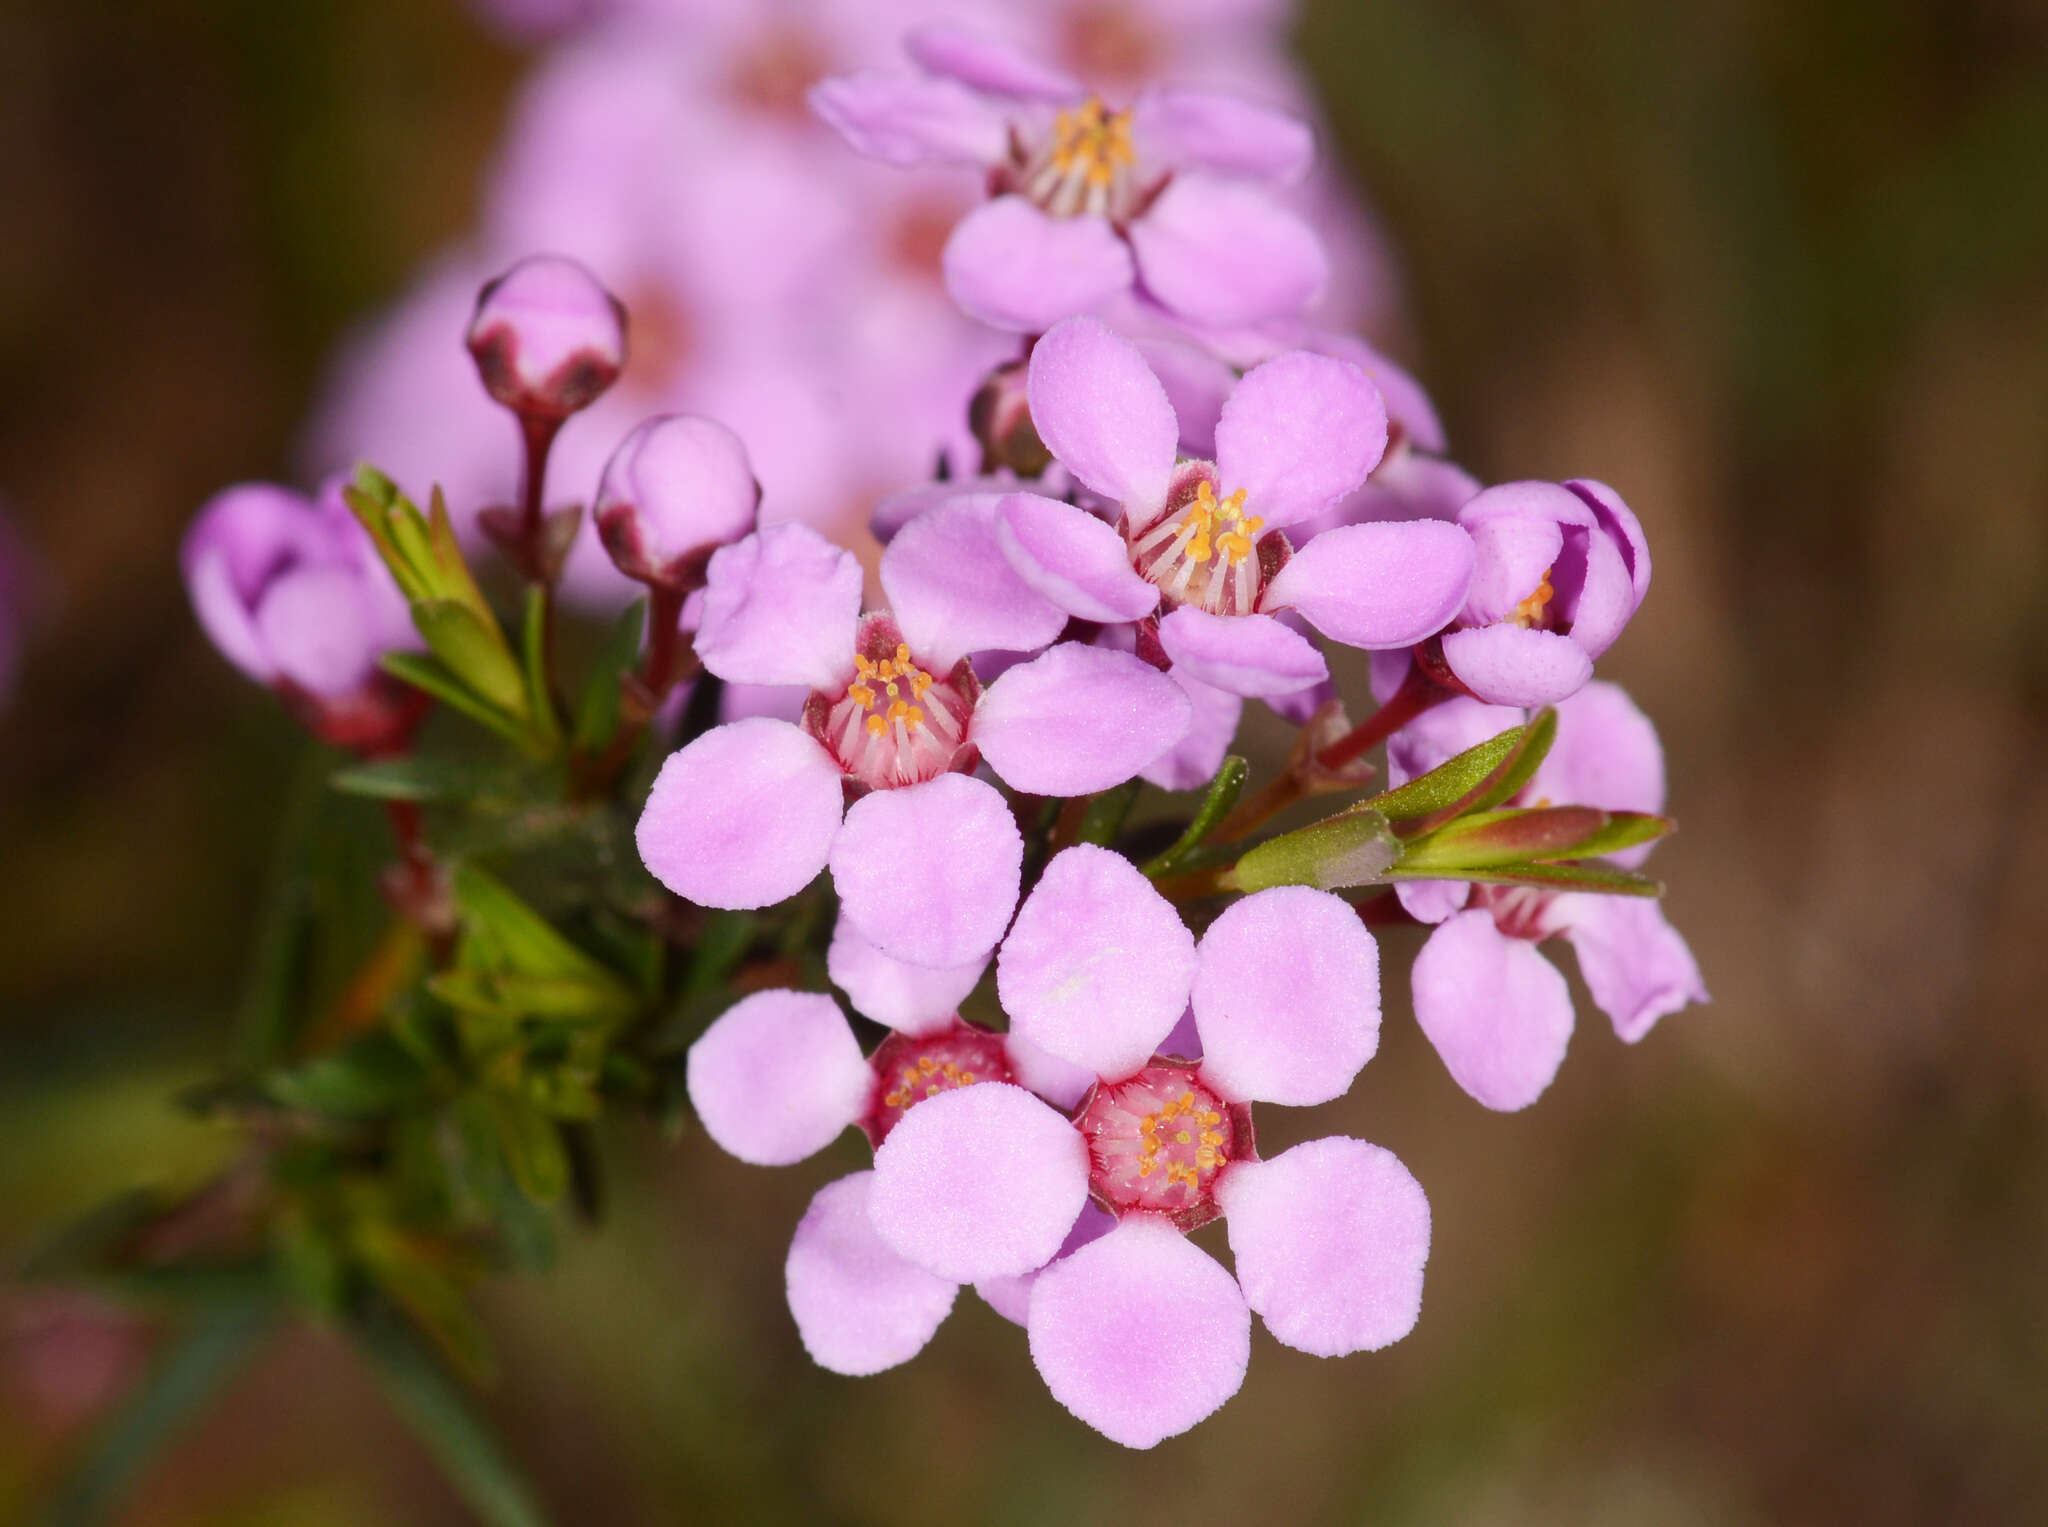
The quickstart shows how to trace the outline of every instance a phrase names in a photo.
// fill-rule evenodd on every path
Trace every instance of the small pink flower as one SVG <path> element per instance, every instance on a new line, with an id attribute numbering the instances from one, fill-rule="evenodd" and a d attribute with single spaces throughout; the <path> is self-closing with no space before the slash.
<path id="1" fill-rule="evenodd" d="M 708 559 L 721 546 L 738 540 L 754 528 L 761 493 L 742 441 L 724 425 L 702 417 L 669 414 L 648 419 L 629 433 L 606 464 L 592 509 L 594 525 L 615 566 L 635 581 L 683 590 L 699 586 Z"/>
<path id="2" fill-rule="evenodd" d="M 488 393 L 505 407 L 521 415 L 556 420 L 588 407 L 618 378 L 626 359 L 626 316 L 624 308 L 582 264 L 560 255 L 538 255 L 522 259 L 480 291 L 466 341 Z"/>

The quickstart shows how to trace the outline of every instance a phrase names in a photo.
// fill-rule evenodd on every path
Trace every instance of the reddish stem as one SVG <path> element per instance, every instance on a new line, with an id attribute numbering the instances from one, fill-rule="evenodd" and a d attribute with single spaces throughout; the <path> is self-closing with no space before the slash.
<path id="1" fill-rule="evenodd" d="M 1384 741 L 1427 709 L 1454 696 L 1426 676 L 1419 664 L 1412 663 L 1396 693 L 1370 717 L 1316 755 L 1316 761 L 1322 768 L 1334 770 L 1351 762 Z"/>

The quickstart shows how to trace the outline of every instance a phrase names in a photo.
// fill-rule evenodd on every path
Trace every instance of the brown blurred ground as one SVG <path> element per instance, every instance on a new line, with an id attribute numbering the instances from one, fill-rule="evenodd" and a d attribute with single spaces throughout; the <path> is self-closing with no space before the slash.
<path id="1" fill-rule="evenodd" d="M 1348 157 L 1408 260 L 1409 354 L 1443 406 L 1459 454 L 1484 477 L 1598 475 L 1644 515 L 1658 560 L 1654 595 L 1607 665 L 1662 725 L 1683 832 L 1656 861 L 1717 998 L 1627 1052 L 1591 1017 L 1556 1088 L 1526 1117 L 1488 1116 L 1455 1090 L 1411 1025 L 1395 983 L 1383 1051 L 1345 1103 L 1265 1126 L 1275 1145 L 1342 1128 L 1394 1147 L 1430 1189 L 1438 1227 L 1422 1327 L 1389 1353 L 1324 1364 L 1258 1339 L 1245 1393 L 1191 1437 L 1135 1457 L 1095 1440 L 1043 1395 L 1016 1334 L 970 1298 L 916 1365 L 858 1384 L 812 1370 L 792 1340 L 775 1277 L 789 1226 L 829 1165 L 771 1175 L 622 1126 L 619 1223 L 494 1300 L 509 1378 L 494 1405 L 563 1521 L 2011 1523 L 2048 1515 L 2048 754 L 2048 14 L 2016 0 L 1958 4 L 1324 4 L 1302 33 Z M 203 648 L 173 574 L 175 537 L 201 496 L 229 478 L 279 474 L 326 345 L 464 219 L 517 64 L 444 3 L 286 8 L 249 3 L 44 5 L 0 15 L 0 489 L 41 551 L 50 597 L 22 696 L 0 731 L 0 1253 L 109 1188 L 204 1161 L 220 1143 L 155 1101 L 219 1053 L 296 744 L 285 724 Z M 143 1486 L 133 1523 L 460 1521 L 462 1514 L 344 1351 L 311 1333 L 277 1347 Z M 57 1462 L 77 1426 L 0 1384 L 0 1517 Z"/>

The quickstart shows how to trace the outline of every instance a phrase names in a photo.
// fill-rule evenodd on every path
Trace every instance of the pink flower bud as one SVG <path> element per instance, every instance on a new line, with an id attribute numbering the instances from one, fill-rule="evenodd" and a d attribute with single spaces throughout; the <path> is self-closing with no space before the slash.
<path id="1" fill-rule="evenodd" d="M 614 382 L 625 364 L 626 316 L 624 308 L 583 265 L 564 256 L 538 255 L 521 261 L 482 288 L 466 340 L 485 386 L 494 399 L 521 416 L 558 421 L 590 405 Z"/>
<path id="2" fill-rule="evenodd" d="M 733 432 L 715 421 L 694 416 L 664 415 L 646 420 L 629 433 L 606 465 L 598 487 L 593 518 L 611 561 L 628 577 L 655 586 L 684 589 L 700 586 L 711 553 L 753 531 L 760 491 L 743 444 Z"/>

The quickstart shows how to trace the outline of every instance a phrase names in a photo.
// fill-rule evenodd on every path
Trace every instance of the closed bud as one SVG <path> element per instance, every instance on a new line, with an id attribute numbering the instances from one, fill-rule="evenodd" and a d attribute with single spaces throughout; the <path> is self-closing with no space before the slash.
<path id="1" fill-rule="evenodd" d="M 587 268 L 566 256 L 538 255 L 521 261 L 481 289 L 466 341 L 490 396 L 524 418 L 558 421 L 590 405 L 615 381 L 624 365 L 626 350 L 626 311 Z"/>
<path id="2" fill-rule="evenodd" d="M 719 547 L 739 540 L 754 529 L 760 493 L 743 443 L 731 430 L 711 419 L 682 415 L 665 415 L 646 420 L 626 436 L 603 470 L 594 505 L 594 521 L 610 559 L 626 576 L 651 586 L 684 591 L 702 584 L 705 564 Z"/>
<path id="3" fill-rule="evenodd" d="M 1027 364 L 1019 360 L 991 370 L 970 402 L 969 424 L 982 448 L 984 474 L 1004 467 L 1027 479 L 1042 475 L 1054 459 L 1034 427 L 1026 394 Z"/>

